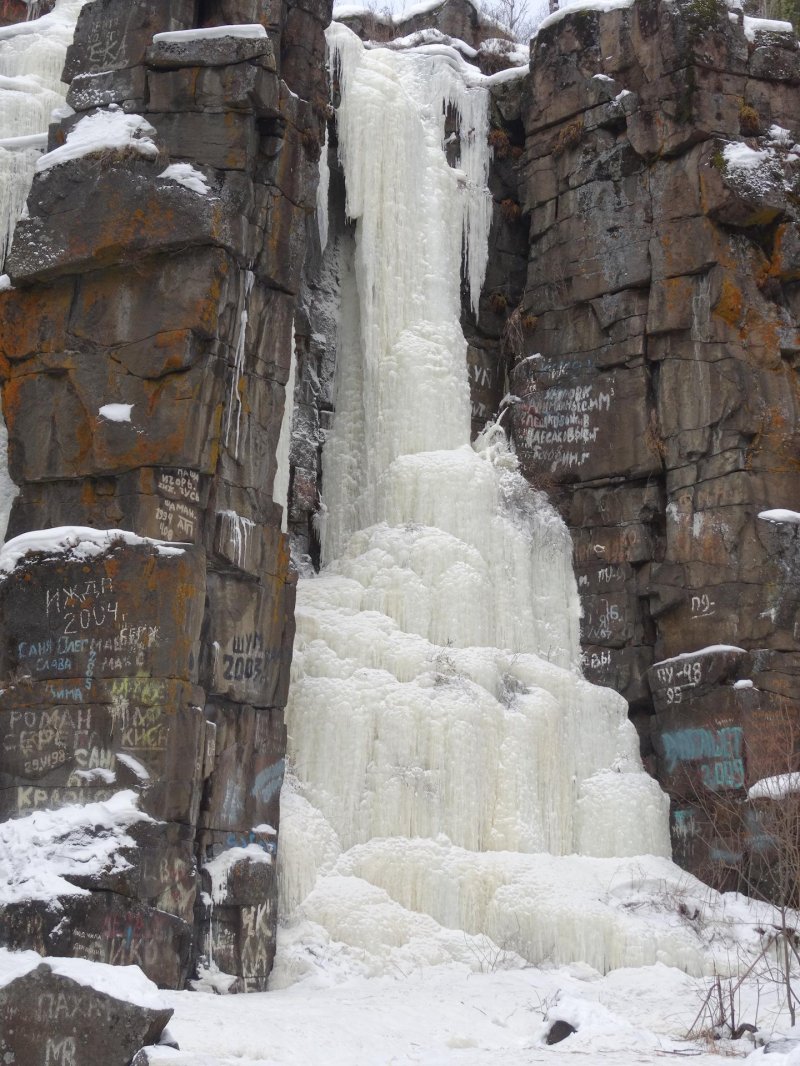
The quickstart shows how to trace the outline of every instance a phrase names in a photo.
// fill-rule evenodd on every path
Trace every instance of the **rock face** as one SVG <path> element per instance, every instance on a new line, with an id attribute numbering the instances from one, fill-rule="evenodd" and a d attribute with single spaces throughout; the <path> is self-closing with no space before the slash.
<path id="1" fill-rule="evenodd" d="M 764 510 L 796 507 L 800 498 L 798 354 L 800 350 L 800 233 L 797 222 L 800 54 L 794 33 L 770 31 L 717 3 L 636 1 L 629 9 L 568 13 L 542 30 L 532 45 L 532 72 L 519 113 L 526 133 L 519 194 L 529 228 L 527 275 L 509 371 L 512 433 L 527 477 L 553 493 L 573 532 L 577 575 L 582 596 L 585 667 L 589 679 L 615 687 L 629 699 L 645 756 L 673 796 L 676 857 L 700 873 L 727 850 L 700 826 L 704 807 L 721 791 L 742 789 L 772 766 L 787 770 L 787 724 L 798 720 L 798 525 L 758 518 Z M 508 290 L 490 277 L 484 317 Z M 673 658 L 716 645 L 734 645 L 742 651 Z"/>
<path id="2" fill-rule="evenodd" d="M 326 93 L 323 31 L 331 13 L 325 3 L 273 5 L 261 0 L 97 0 L 83 8 L 65 71 L 75 114 L 50 130 L 51 150 L 82 134 L 89 120 L 140 115 L 138 144 L 113 148 L 104 142 L 38 173 L 6 267 L 15 288 L 0 295 L 0 365 L 11 474 L 21 491 L 10 518 L 9 539 L 35 529 L 69 526 L 127 530 L 181 548 L 117 541 L 98 553 L 64 551 L 25 556 L 0 585 L 2 606 L 0 802 L 4 819 L 67 803 L 101 800 L 122 787 L 139 789 L 142 809 L 161 824 L 141 833 L 129 877 L 90 882 L 91 895 L 63 901 L 68 919 L 57 926 L 34 906 L 10 905 L 0 917 L 0 943 L 115 963 L 137 963 L 162 986 L 181 987 L 199 961 L 231 975 L 231 990 L 264 989 L 274 953 L 276 898 L 273 866 L 285 745 L 283 718 L 293 635 L 294 581 L 281 522 L 283 502 L 273 488 L 293 343 L 292 323 L 305 247 L 305 223 L 313 208 Z M 213 27 L 260 23 L 265 32 L 233 37 Z M 192 29 L 210 33 L 153 42 L 156 33 Z M 227 852 L 223 885 L 214 872 Z"/>
<path id="3" fill-rule="evenodd" d="M 0 0 L 0 26 L 8 25 L 25 20 L 28 14 L 27 6 L 24 0 Z"/>

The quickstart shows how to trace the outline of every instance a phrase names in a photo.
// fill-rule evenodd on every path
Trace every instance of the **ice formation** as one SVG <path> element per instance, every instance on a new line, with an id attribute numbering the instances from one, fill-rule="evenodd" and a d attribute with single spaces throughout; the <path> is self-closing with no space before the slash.
<path id="1" fill-rule="evenodd" d="M 474 305 L 485 268 L 487 249 L 488 93 L 482 80 L 453 49 L 428 46 L 406 52 L 365 46 L 348 29 L 335 23 L 328 32 L 331 61 L 342 92 L 337 121 L 349 216 L 356 221 L 355 252 L 342 266 L 335 417 L 323 454 L 325 500 L 321 574 L 300 582 L 293 684 L 287 714 L 291 774 L 284 788 L 279 859 L 284 926 L 274 982 L 278 986 L 346 954 L 370 973 L 390 972 L 401 958 L 414 964 L 461 958 L 484 936 L 535 962 L 583 960 L 599 969 L 661 961 L 702 969 L 702 953 L 691 933 L 625 909 L 644 884 L 694 882 L 670 863 L 666 797 L 641 768 L 636 737 L 620 696 L 589 684 L 579 671 L 578 604 L 568 531 L 545 499 L 526 484 L 501 430 L 491 426 L 472 447 L 465 341 L 459 325 L 461 264 Z M 461 155 L 458 167 L 449 166 L 443 149 L 446 111 L 458 115 Z"/>
<path id="2" fill-rule="evenodd" d="M 243 391 L 246 381 L 244 373 L 245 351 L 249 311 L 249 301 L 255 281 L 255 276 L 252 271 L 247 270 L 234 357 L 234 371 L 227 403 L 224 436 L 226 447 L 229 443 L 235 413 L 235 433 L 232 451 L 234 458 L 238 459 L 239 454 Z"/>
<path id="3" fill-rule="evenodd" d="M 294 414 L 294 399 L 297 357 L 293 347 L 289 374 L 285 387 L 284 409 L 276 455 L 276 471 L 273 484 L 273 501 L 282 507 L 282 529 L 285 533 L 288 528 L 289 492 L 290 484 L 290 457 L 291 437 Z M 292 333 L 292 343 L 294 346 L 294 327 Z"/>
<path id="4" fill-rule="evenodd" d="M 255 526 L 255 521 L 240 515 L 235 510 L 225 510 L 220 512 L 222 537 L 230 543 L 234 560 L 237 566 L 242 567 L 246 564 L 248 552 L 250 536 Z"/>

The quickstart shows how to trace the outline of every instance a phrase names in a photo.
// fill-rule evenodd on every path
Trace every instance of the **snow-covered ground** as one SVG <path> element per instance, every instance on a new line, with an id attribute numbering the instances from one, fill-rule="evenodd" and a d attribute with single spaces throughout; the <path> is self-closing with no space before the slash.
<path id="1" fill-rule="evenodd" d="M 187 993 L 165 994 L 176 1011 L 169 1028 L 180 1044 L 181 1051 L 158 1050 L 152 1061 L 177 1066 L 251 1066 L 270 1064 L 313 1066 L 398 1066 L 411 1063 L 427 1066 L 518 1066 L 535 1063 L 597 1063 L 614 1066 L 689 1060 L 701 1066 L 718 1066 L 721 1054 L 762 1060 L 751 1039 L 715 1043 L 684 1039 L 700 1008 L 708 984 L 662 965 L 614 971 L 605 977 L 580 964 L 556 969 L 490 969 L 497 961 L 487 957 L 483 974 L 456 967 L 436 968 L 372 979 L 356 978 L 336 986 L 309 988 L 304 982 L 286 990 L 257 995 L 226 997 Z M 550 1022 L 562 1017 L 579 1030 L 558 1045 L 548 1046 L 543 1041 Z M 764 1059 L 765 1066 L 795 1066 L 800 1059 L 772 1053 Z M 760 1009 L 766 1021 L 774 1011 L 774 1004 L 762 989 Z M 751 1020 L 753 1009 L 744 1004 L 742 1020 Z M 755 988 L 747 994 L 755 1002 Z"/>

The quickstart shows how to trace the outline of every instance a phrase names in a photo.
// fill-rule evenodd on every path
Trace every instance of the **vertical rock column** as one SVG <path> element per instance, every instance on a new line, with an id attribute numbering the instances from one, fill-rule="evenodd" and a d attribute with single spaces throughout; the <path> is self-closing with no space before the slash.
<path id="1" fill-rule="evenodd" d="M 163 985 L 180 986 L 199 957 L 233 990 L 263 989 L 274 956 L 276 836 L 285 739 L 283 720 L 293 633 L 293 580 L 281 526 L 282 502 L 272 498 L 292 345 L 292 322 L 308 216 L 313 209 L 324 97 L 324 10 L 303 13 L 303 42 L 292 40 L 293 10 L 254 0 L 97 0 L 83 9 L 65 70 L 75 115 L 50 130 L 51 163 L 37 175 L 7 266 L 14 288 L 0 296 L 0 355 L 12 477 L 20 487 L 7 536 L 55 526 L 130 531 L 138 538 L 65 531 L 72 550 L 25 555 L 0 585 L 2 640 L 2 816 L 15 818 L 45 807 L 104 798 L 124 786 L 141 791 L 141 808 L 159 822 L 142 824 L 130 872 L 112 883 L 91 883 L 75 917 L 66 899 L 66 922 L 19 907 L 0 916 L 1 937 L 18 945 L 121 963 L 136 962 Z M 186 30 L 203 32 L 153 40 L 155 34 Z"/>

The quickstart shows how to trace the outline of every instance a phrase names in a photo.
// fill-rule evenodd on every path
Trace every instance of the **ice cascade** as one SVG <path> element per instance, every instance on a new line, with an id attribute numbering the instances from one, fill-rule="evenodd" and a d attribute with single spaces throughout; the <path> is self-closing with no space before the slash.
<path id="1" fill-rule="evenodd" d="M 640 765 L 637 740 L 621 696 L 586 682 L 579 667 L 578 604 L 568 531 L 545 498 L 524 481 L 501 430 L 493 426 L 472 446 L 465 342 L 459 323 L 461 268 L 475 304 L 485 270 L 489 214 L 488 91 L 481 76 L 450 48 L 425 47 L 406 52 L 366 46 L 347 29 L 335 23 L 327 32 L 332 68 L 342 94 L 336 122 L 350 218 L 356 221 L 354 253 L 342 268 L 335 418 L 323 452 L 325 501 L 321 574 L 300 581 L 293 680 L 287 716 L 291 773 L 283 790 L 279 858 L 284 925 L 274 981 L 277 986 L 345 957 L 370 973 L 391 972 L 398 964 L 464 959 L 485 936 L 534 962 L 583 960 L 600 969 L 660 960 L 702 969 L 698 947 L 681 929 L 650 933 L 621 902 L 644 879 L 680 875 L 668 859 L 667 798 Z M 445 112 L 457 114 L 461 162 L 450 167 L 443 147 Z"/>

